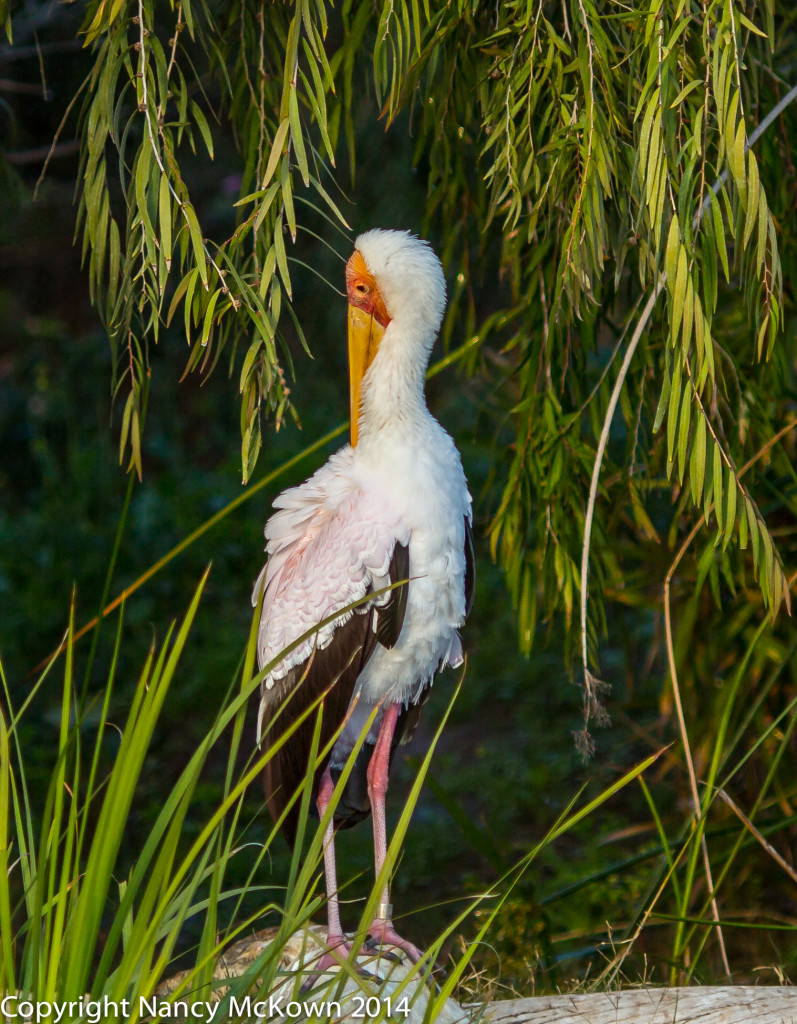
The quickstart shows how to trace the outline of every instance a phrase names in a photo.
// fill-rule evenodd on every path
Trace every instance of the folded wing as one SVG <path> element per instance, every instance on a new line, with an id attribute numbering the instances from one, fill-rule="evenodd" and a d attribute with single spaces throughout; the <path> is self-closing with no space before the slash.
<path id="1" fill-rule="evenodd" d="M 345 721 L 358 676 L 378 643 L 390 648 L 398 640 L 405 612 L 407 585 L 378 593 L 409 576 L 409 531 L 377 493 L 360 490 L 347 473 L 351 449 L 344 449 L 303 485 L 284 492 L 274 504 L 278 509 L 266 525 L 268 561 L 255 586 L 253 603 L 265 589 L 258 639 L 258 665 L 270 669 L 262 686 L 257 738 L 264 748 L 270 747 L 306 713 L 306 717 L 269 761 L 264 772 L 267 805 L 277 821 L 307 774 L 318 711 L 307 711 L 318 701 L 321 717 L 319 752 L 329 743 Z M 290 842 L 295 838 L 298 813 L 298 800 L 286 815 L 282 828 Z M 314 789 L 321 771 L 317 768 Z"/>

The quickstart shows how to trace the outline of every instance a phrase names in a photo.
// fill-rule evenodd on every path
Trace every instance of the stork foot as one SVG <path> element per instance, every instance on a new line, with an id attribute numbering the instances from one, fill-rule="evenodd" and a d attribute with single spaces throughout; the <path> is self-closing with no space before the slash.
<path id="1" fill-rule="evenodd" d="M 369 939 L 364 943 L 364 948 L 368 950 L 381 949 L 388 947 L 401 950 L 412 963 L 417 963 L 423 956 L 422 952 L 413 944 L 399 935 L 395 930 L 391 921 L 384 918 L 375 918 L 368 930 Z M 387 956 L 393 959 L 388 952 Z"/>
<path id="2" fill-rule="evenodd" d="M 304 995 L 314 988 L 323 976 L 332 968 L 341 968 L 352 952 L 352 944 L 342 934 L 338 935 L 328 934 L 327 939 L 327 949 L 318 959 L 315 963 L 312 971 L 301 985 L 300 994 Z M 355 969 L 358 974 L 366 978 L 373 978 L 373 974 L 356 965 Z"/>

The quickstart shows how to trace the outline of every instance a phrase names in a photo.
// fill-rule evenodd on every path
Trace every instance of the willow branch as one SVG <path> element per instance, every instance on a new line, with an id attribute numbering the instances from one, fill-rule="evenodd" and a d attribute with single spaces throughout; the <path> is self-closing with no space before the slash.
<path id="1" fill-rule="evenodd" d="M 190 233 L 190 221 L 186 210 L 187 200 L 183 200 L 178 194 L 166 170 L 157 140 L 160 130 L 156 132 L 153 126 L 149 104 L 147 70 L 146 32 L 144 16 L 143 0 L 138 0 L 139 48 L 139 75 L 142 85 L 140 109 L 144 116 L 150 147 L 159 169 L 165 179 L 169 192 L 176 203 L 185 222 L 186 228 Z M 206 259 L 217 275 L 224 294 L 229 294 L 224 274 L 212 256 L 203 238 L 201 243 Z M 231 295 L 232 306 L 237 309 L 242 301 Z M 178 31 L 176 27 L 175 32 L 175 48 Z M 209 285 L 205 285 L 206 291 Z"/>
<path id="2" fill-rule="evenodd" d="M 592 527 L 600 473 L 615 410 L 632 360 L 642 336 L 652 315 L 656 300 L 666 282 L 666 274 L 661 273 L 640 316 L 619 371 L 604 419 L 594 462 L 586 511 L 581 563 L 581 608 L 580 621 L 582 648 L 582 661 L 587 697 L 593 697 L 592 675 L 589 671 L 587 649 L 587 611 L 589 560 Z M 746 143 L 746 150 L 752 147 L 789 104 L 797 98 L 797 84 L 782 98 L 749 136 Z M 712 186 L 710 194 L 704 199 L 693 220 L 693 229 L 699 225 L 710 205 L 712 196 L 717 194 L 727 178 L 728 172 L 726 167 Z"/>
<path id="3" fill-rule="evenodd" d="M 592 527 L 601 465 L 607 444 L 611 423 L 628 370 L 642 335 L 652 314 L 657 299 L 665 283 L 665 278 L 663 274 L 655 286 L 641 315 L 622 362 L 610 399 L 599 440 L 591 481 L 586 514 L 581 563 L 581 624 L 582 658 L 588 696 L 592 695 L 591 675 L 588 669 L 587 640 L 587 607 L 589 556 Z"/>

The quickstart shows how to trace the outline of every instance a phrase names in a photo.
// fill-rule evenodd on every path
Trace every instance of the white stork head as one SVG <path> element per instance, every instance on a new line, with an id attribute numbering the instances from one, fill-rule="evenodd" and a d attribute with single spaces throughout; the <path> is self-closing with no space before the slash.
<path id="1" fill-rule="evenodd" d="M 405 231 L 374 229 L 356 237 L 354 253 L 345 267 L 349 309 L 349 355 L 352 447 L 358 443 L 362 383 L 367 374 L 366 389 L 404 393 L 405 399 L 422 390 L 424 374 L 445 307 L 446 291 L 441 263 L 427 242 Z"/>

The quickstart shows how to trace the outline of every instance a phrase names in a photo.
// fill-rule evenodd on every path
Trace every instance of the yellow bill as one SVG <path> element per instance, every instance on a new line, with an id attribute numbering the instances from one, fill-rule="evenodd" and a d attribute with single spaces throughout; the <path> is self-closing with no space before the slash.
<path id="1" fill-rule="evenodd" d="M 350 389 L 351 441 L 352 448 L 357 445 L 360 408 L 361 382 L 364 376 L 374 359 L 385 331 L 374 315 L 349 303 L 348 310 L 348 346 Z"/>

